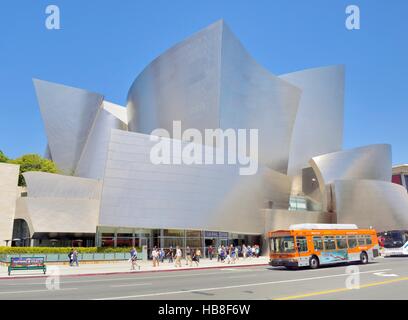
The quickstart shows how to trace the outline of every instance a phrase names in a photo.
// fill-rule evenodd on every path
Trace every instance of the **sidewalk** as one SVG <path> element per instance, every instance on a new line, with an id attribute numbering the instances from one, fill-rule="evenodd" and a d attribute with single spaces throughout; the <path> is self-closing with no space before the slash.
<path id="1" fill-rule="evenodd" d="M 56 268 L 61 276 L 85 276 L 109 274 L 143 273 L 148 272 L 165 272 L 187 270 L 195 270 L 215 268 L 229 268 L 248 267 L 262 265 L 267 265 L 269 261 L 268 257 L 265 256 L 257 258 L 249 258 L 245 259 L 241 258 L 233 264 L 217 262 L 217 260 L 201 259 L 198 267 L 194 262 L 192 267 L 186 265 L 186 260 L 182 259 L 182 267 L 175 267 L 173 263 L 168 263 L 166 260 L 157 267 L 153 267 L 152 261 L 137 261 L 140 266 L 140 271 L 136 266 L 136 271 L 130 271 L 131 264 L 127 261 L 123 261 L 114 263 L 80 264 L 79 267 L 71 267 L 68 265 L 57 265 L 47 264 L 47 274 L 51 274 L 53 268 Z M 8 276 L 7 267 L 3 266 L 0 266 L 0 279 L 7 279 L 29 277 L 45 277 L 48 275 L 43 275 L 41 271 L 15 271 L 11 273 L 11 276 Z"/>

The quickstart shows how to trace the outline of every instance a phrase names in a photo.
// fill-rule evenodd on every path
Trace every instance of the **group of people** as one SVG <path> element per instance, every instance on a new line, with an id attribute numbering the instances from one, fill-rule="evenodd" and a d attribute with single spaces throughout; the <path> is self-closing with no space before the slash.
<path id="1" fill-rule="evenodd" d="M 178 245 L 175 250 L 171 247 L 165 251 L 163 248 L 154 247 L 152 251 L 151 257 L 153 262 L 153 267 L 158 267 L 159 263 L 163 263 L 166 258 L 168 259 L 168 263 L 175 263 L 175 267 L 181 267 L 181 261 L 183 254 L 181 249 Z M 185 251 L 185 255 L 186 265 L 192 266 L 193 262 L 198 266 L 200 261 L 201 256 L 201 252 L 200 248 L 194 249 L 187 246 Z"/>
<path id="2" fill-rule="evenodd" d="M 260 249 L 259 245 L 248 246 L 244 244 L 241 246 L 235 246 L 232 244 L 229 246 L 220 245 L 217 250 L 218 255 L 217 262 L 225 262 L 229 264 L 234 264 L 241 256 L 244 260 L 249 257 L 259 257 L 260 253 Z M 210 260 L 212 260 L 213 252 L 213 248 L 210 246 L 208 250 Z"/>
<path id="3" fill-rule="evenodd" d="M 153 267 L 157 267 L 167 259 L 169 263 L 174 263 L 176 267 L 181 267 L 182 265 L 181 261 L 184 256 L 185 261 L 185 265 L 193 266 L 194 262 L 198 267 L 202 256 L 201 249 L 199 248 L 194 248 L 186 247 L 184 254 L 179 245 L 174 250 L 173 247 L 166 249 L 154 247 L 152 251 L 151 256 L 153 263 Z M 211 261 L 216 256 L 218 262 L 225 262 L 229 264 L 233 264 L 242 257 L 244 259 L 260 256 L 260 249 L 259 245 L 254 245 L 252 246 L 243 244 L 242 246 L 235 246 L 232 244 L 228 246 L 220 245 L 217 249 L 210 245 L 207 250 L 208 257 Z"/>

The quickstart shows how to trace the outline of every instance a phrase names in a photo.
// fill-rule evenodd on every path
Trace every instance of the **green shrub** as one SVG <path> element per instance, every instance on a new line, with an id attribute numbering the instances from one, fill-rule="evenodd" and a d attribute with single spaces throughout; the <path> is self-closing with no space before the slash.
<path id="1" fill-rule="evenodd" d="M 72 247 L 0 247 L 0 254 L 61 254 L 68 254 Z M 118 248 L 108 247 L 74 247 L 80 253 L 120 253 L 124 252 L 128 253 L 132 249 L 129 247 Z M 142 247 L 136 247 L 137 252 L 142 252 Z"/>

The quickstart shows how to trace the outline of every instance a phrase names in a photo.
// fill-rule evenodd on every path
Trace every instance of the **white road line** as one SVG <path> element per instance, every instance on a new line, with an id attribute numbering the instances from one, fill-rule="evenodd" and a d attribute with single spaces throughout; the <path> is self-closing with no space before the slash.
<path id="1" fill-rule="evenodd" d="M 0 294 L 23 294 L 27 293 L 42 292 L 52 292 L 54 293 L 60 291 L 77 290 L 79 289 L 77 288 L 63 288 L 65 289 L 51 290 L 46 289 L 38 290 L 33 290 L 19 291 L 15 291 L 1 292 L 0 290 Z"/>
<path id="2" fill-rule="evenodd" d="M 110 287 L 126 287 L 139 286 L 148 285 L 152 285 L 152 283 L 139 283 L 135 284 L 131 284 L 117 285 L 110 285 Z"/>
<path id="3" fill-rule="evenodd" d="M 343 273 L 341 274 L 332 275 L 317 277 L 305 278 L 285 280 L 266 282 L 260 283 L 255 283 L 239 285 L 221 287 L 207 288 L 200 288 L 188 290 L 165 292 L 154 293 L 128 296 L 124 296 L 103 298 L 92 299 L 95 300 L 110 300 L 129 299 L 134 298 L 149 297 L 167 295 L 183 294 L 184 293 L 199 292 L 220 290 L 240 288 L 247 287 L 251 287 L 268 285 L 281 283 L 285 283 L 305 281 L 316 280 L 330 278 L 348 276 L 350 275 Z M 356 274 L 361 274 L 378 272 L 385 271 L 389 271 L 392 269 L 384 269 L 380 270 L 372 270 L 363 272 L 355 273 Z"/>
<path id="4" fill-rule="evenodd" d="M 61 278 L 61 284 L 80 283 L 106 282 L 115 281 L 137 280 L 154 279 L 172 278 L 185 277 L 199 276 L 216 275 L 220 275 L 220 272 L 213 272 L 211 273 L 192 273 L 179 275 L 173 274 L 175 275 L 160 276 L 160 275 L 145 277 L 128 277 L 124 278 L 102 279 L 85 280 L 71 281 L 64 281 Z M 24 283 L 26 282 L 18 283 L 12 283 L 6 285 L 10 286 L 19 286 L 34 285 L 45 285 L 45 277 L 43 282 Z M 232 273 L 236 273 L 236 271 L 231 271 L 222 274 Z M 139 273 L 136 270 L 135 274 Z M 105 274 L 100 276 L 106 276 Z M 266 270 L 269 271 L 271 270 Z"/>
<path id="5" fill-rule="evenodd" d="M 232 276 L 226 277 L 229 279 L 233 279 L 237 278 L 242 279 L 242 278 L 255 277 L 260 275 L 253 274 L 249 274 L 251 275 L 246 275 Z"/>

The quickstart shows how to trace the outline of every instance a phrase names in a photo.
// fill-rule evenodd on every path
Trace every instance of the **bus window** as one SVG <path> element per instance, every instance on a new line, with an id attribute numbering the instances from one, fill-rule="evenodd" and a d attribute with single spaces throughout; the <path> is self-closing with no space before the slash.
<path id="1" fill-rule="evenodd" d="M 283 237 L 276 237 L 271 239 L 271 249 L 276 253 L 290 253 L 295 252 L 294 243 L 294 237 L 290 236 L 287 236 Z"/>
<path id="2" fill-rule="evenodd" d="M 323 249 L 323 241 L 321 237 L 315 237 L 317 236 L 313 237 L 313 243 L 315 252 L 316 251 L 322 251 Z"/>
<path id="3" fill-rule="evenodd" d="M 336 248 L 336 246 L 335 241 L 333 236 L 325 236 L 324 239 L 324 250 L 335 250 Z"/>
<path id="4" fill-rule="evenodd" d="M 360 246 L 364 246 L 366 244 L 365 241 L 365 237 L 363 236 L 358 236 L 358 245 Z"/>
<path id="5" fill-rule="evenodd" d="M 365 237 L 366 243 L 367 245 L 371 245 L 372 244 L 372 240 L 370 235 L 366 235 Z"/>
<path id="6" fill-rule="evenodd" d="M 336 236 L 336 241 L 338 250 L 339 249 L 347 249 L 347 244 L 346 237 L 344 236 Z"/>
<path id="7" fill-rule="evenodd" d="M 348 236 L 348 247 L 351 248 L 356 248 L 357 246 L 357 237 L 355 236 Z"/>
<path id="8" fill-rule="evenodd" d="M 308 250 L 307 242 L 306 237 L 297 237 L 296 240 L 297 240 L 297 244 L 298 252 L 307 252 Z"/>

